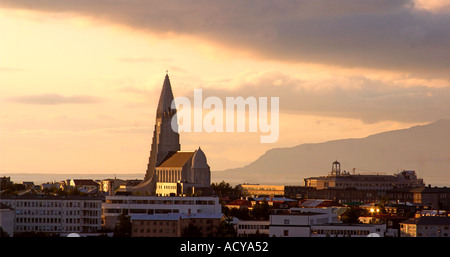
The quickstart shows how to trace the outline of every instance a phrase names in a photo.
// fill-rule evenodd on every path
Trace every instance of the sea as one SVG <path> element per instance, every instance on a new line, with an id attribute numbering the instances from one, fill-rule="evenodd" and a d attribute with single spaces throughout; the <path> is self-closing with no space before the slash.
<path id="1" fill-rule="evenodd" d="M 100 180 L 117 178 L 118 179 L 129 180 L 138 179 L 142 180 L 145 174 L 143 173 L 116 174 L 110 173 L 89 174 L 83 173 L 84 174 L 69 173 L 65 174 L 53 173 L 0 173 L 0 177 L 7 176 L 5 177 L 10 177 L 11 181 L 15 183 L 30 182 L 34 182 L 34 184 L 39 184 L 56 181 L 57 182 L 69 179 L 87 179 Z"/>

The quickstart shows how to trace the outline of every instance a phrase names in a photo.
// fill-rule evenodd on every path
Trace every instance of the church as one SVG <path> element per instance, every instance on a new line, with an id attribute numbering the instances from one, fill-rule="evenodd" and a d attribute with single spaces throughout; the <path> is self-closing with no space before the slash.
<path id="1" fill-rule="evenodd" d="M 206 156 L 200 147 L 194 151 L 180 151 L 180 134 L 172 129 L 172 118 L 176 119 L 176 109 L 172 109 L 172 102 L 174 99 L 170 81 L 168 74 L 166 74 L 162 88 L 156 112 L 156 118 L 151 147 L 146 173 L 143 181 L 134 187 L 126 189 L 128 193 L 151 195 L 168 196 L 193 195 L 209 195 L 212 191 L 210 186 L 211 182 L 211 173 Z"/>

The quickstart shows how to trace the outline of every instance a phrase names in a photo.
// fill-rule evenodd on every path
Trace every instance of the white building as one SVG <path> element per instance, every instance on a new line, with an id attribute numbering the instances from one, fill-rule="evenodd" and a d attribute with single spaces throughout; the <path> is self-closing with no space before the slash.
<path id="1" fill-rule="evenodd" d="M 307 213 L 300 212 L 296 213 L 291 213 L 276 215 L 270 215 L 269 237 L 309 237 L 310 233 L 311 225 L 316 224 L 325 223 L 329 220 L 329 215 L 324 213 L 313 213 L 309 212 Z"/>
<path id="2" fill-rule="evenodd" d="M 372 225 L 374 224 L 361 224 L 351 225 L 340 223 L 338 220 L 338 216 L 341 211 L 341 208 L 329 207 L 331 208 L 291 208 L 289 213 L 270 216 L 269 236 L 284 237 L 320 237 L 333 236 L 341 237 L 345 236 L 356 237 L 368 236 L 370 234 L 377 233 L 377 235 L 383 237 L 386 231 L 386 226 L 383 224 Z"/>
<path id="3" fill-rule="evenodd" d="M 310 236 L 313 237 L 366 237 L 376 235 L 374 236 L 384 237 L 386 230 L 386 224 L 350 224 L 336 223 L 334 224 L 329 224 L 315 225 L 311 226 L 311 232 Z"/>
<path id="4" fill-rule="evenodd" d="M 161 196 L 130 196 L 117 195 L 113 196 L 107 196 L 105 202 L 102 206 L 103 215 L 102 216 L 104 226 L 107 228 L 114 229 L 119 214 L 123 212 L 130 215 L 137 214 L 156 214 L 179 213 L 189 214 L 202 213 L 221 213 L 221 205 L 218 197 L 193 197 Z"/>
<path id="5" fill-rule="evenodd" d="M 3 203 L 0 203 L 0 226 L 3 230 L 5 232 L 11 237 L 12 237 L 14 233 L 15 217 L 15 213 L 14 209 L 7 205 Z"/>
<path id="6" fill-rule="evenodd" d="M 270 221 L 248 220 L 239 220 L 236 225 L 237 238 L 238 237 L 246 237 L 258 235 L 265 235 L 269 236 L 269 229 Z"/>
<path id="7" fill-rule="evenodd" d="M 14 231 L 18 233 L 25 232 L 71 233 L 84 233 L 95 232 L 101 228 L 101 208 L 102 198 L 96 197 L 66 196 L 49 196 L 27 195 L 21 196 L 2 196 L 1 202 L 15 209 L 15 224 Z"/>

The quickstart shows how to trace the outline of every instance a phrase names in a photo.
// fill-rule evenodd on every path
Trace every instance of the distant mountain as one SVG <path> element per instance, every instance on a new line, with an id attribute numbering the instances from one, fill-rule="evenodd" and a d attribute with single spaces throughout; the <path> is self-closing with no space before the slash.
<path id="1" fill-rule="evenodd" d="M 224 180 L 233 184 L 246 183 L 303 185 L 303 179 L 307 177 L 326 175 L 331 170 L 332 162 L 337 159 L 341 164 L 341 169 L 352 173 L 354 167 L 356 173 L 380 172 L 387 174 L 393 174 L 403 170 L 416 170 L 419 177 L 424 179 L 424 183 L 441 186 L 450 186 L 450 120 L 440 120 L 433 123 L 421 126 L 415 126 L 408 129 L 397 130 L 385 132 L 358 139 L 345 139 L 312 144 L 303 144 L 288 148 L 276 148 L 270 150 L 249 165 L 239 168 L 213 172 L 212 177 L 214 182 Z"/>

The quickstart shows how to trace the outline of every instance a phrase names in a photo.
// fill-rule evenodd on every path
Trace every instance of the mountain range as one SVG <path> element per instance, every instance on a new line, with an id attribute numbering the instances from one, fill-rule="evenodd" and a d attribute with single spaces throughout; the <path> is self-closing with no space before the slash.
<path id="1" fill-rule="evenodd" d="M 234 184 L 250 183 L 255 184 L 270 184 L 303 185 L 303 179 L 312 176 L 323 176 L 328 174 L 331 170 L 332 163 L 337 160 L 341 163 L 341 170 L 357 174 L 395 174 L 403 170 L 415 170 L 419 178 L 423 178 L 425 183 L 435 186 L 450 186 L 450 120 L 444 119 L 426 125 L 414 126 L 410 128 L 379 133 L 363 138 L 342 139 L 320 143 L 303 144 L 287 148 L 275 148 L 268 151 L 253 162 L 243 167 L 213 172 L 212 177 L 214 181 L 224 181 Z"/>

